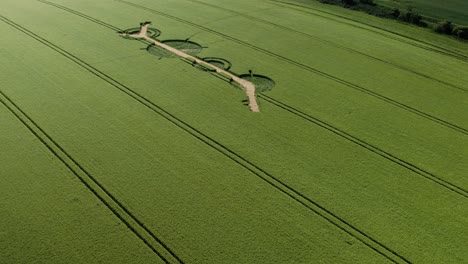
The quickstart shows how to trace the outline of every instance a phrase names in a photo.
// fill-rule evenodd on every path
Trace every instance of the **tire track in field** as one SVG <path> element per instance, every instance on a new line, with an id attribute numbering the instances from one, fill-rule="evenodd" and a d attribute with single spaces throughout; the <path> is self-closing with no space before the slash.
<path id="1" fill-rule="evenodd" d="M 170 15 L 150 8 L 122 0 L 115 0 L 115 1 L 162 16 L 172 19 L 203 30 L 219 36 L 244 46 L 255 50 L 288 63 L 316 74 L 320 76 L 342 84 L 348 87 L 366 94 L 405 110 L 431 121 L 447 127 L 461 133 L 468 135 L 468 130 L 462 127 L 449 122 L 430 114 L 424 112 L 405 104 L 399 102 L 386 96 L 379 94 L 361 86 L 347 81 L 324 72 L 301 63 L 295 61 L 283 56 L 264 49 L 249 43 L 230 36 L 195 23 Z"/>
<path id="2" fill-rule="evenodd" d="M 329 131 L 343 138 L 380 156 L 419 175 L 440 185 L 458 194 L 468 198 L 468 190 L 451 183 L 413 164 L 395 156 L 392 154 L 373 145 L 350 134 L 330 124 L 293 107 L 285 103 L 263 94 L 259 94 L 258 97 L 269 103 L 274 105 L 295 115 Z"/>
<path id="3" fill-rule="evenodd" d="M 256 21 L 279 28 L 286 31 L 301 35 L 306 37 L 328 45 L 337 48 L 372 59 L 373 60 L 381 62 L 399 69 L 419 76 L 448 86 L 468 93 L 468 89 L 464 88 L 430 76 L 400 65 L 359 51 L 355 49 L 344 46 L 321 38 L 298 30 L 278 24 L 259 18 L 239 12 L 230 9 L 196 0 L 184 0 L 202 5 L 203 5 L 222 10 Z"/>
<path id="4" fill-rule="evenodd" d="M 0 103 L 4 105 L 38 140 L 60 161 L 68 168 L 91 193 L 95 196 L 122 222 L 146 245 L 161 259 L 166 263 L 170 263 L 167 258 L 163 256 L 150 240 L 146 238 L 147 234 L 140 234 L 143 232 L 136 226 L 138 224 L 133 217 L 128 215 L 128 210 L 122 206 L 120 202 L 113 197 L 107 190 L 102 187 L 98 181 L 91 175 L 79 164 L 39 126 L 4 93 L 0 90 Z"/>
<path id="5" fill-rule="evenodd" d="M 458 52 L 427 42 L 402 34 L 389 30 L 382 28 L 343 16 L 322 10 L 314 8 L 310 6 L 305 6 L 298 4 L 291 3 L 278 0 L 264 0 L 266 1 L 275 2 L 282 5 L 280 6 L 295 10 L 301 12 L 325 18 L 334 21 L 365 30 L 388 38 L 394 40 L 416 47 L 447 56 L 458 60 L 464 62 L 468 62 L 468 56 Z M 325 16 L 303 10 L 304 9 L 309 9 L 318 12 L 326 14 L 346 20 L 365 25 L 372 28 L 376 29 L 378 30 L 374 30 L 351 23 Z M 397 37 L 401 37 L 412 41 L 408 41 Z M 389 34 L 382 33 L 384 32 Z"/>
<path id="6" fill-rule="evenodd" d="M 123 30 L 123 29 L 117 27 L 97 19 L 69 8 L 50 2 L 46 0 L 36 0 L 44 4 L 50 5 L 63 10 L 71 13 L 75 15 L 76 15 L 100 25 L 115 31 L 115 32 L 119 32 Z M 135 40 L 145 44 L 150 45 L 151 43 L 145 40 L 141 39 L 133 39 Z"/>
<path id="7" fill-rule="evenodd" d="M 267 102 L 277 106 L 306 120 L 328 130 L 333 133 L 378 155 L 407 169 L 452 191 L 465 197 L 468 197 L 466 190 L 447 181 L 411 163 L 401 159 L 395 156 L 390 153 L 360 139 L 344 131 L 339 129 L 328 123 L 315 118 L 308 114 L 270 97 L 262 94 L 258 96 Z"/>
<path id="8" fill-rule="evenodd" d="M 144 243 L 157 255 L 166 263 L 184 263 L 179 257 L 140 220 L 132 213 L 114 196 L 93 176 L 82 166 L 62 147 L 49 135 L 31 118 L 2 91 L 0 89 L 0 102 L 8 108 L 10 112 L 16 116 L 41 143 L 47 147 L 85 186 L 90 191 L 122 222 Z M 38 36 L 0 14 L 0 20 L 11 26 L 17 30 L 31 37 L 45 45 L 66 56 L 66 53 L 62 53 L 57 50 L 46 41 Z"/>
<path id="9" fill-rule="evenodd" d="M 351 236 L 372 250 L 389 260 L 395 263 L 410 263 L 410 261 L 382 243 L 378 241 L 340 217 L 288 185 L 276 177 L 270 174 L 263 169 L 244 158 L 220 143 L 175 116 L 166 110 L 136 92 L 128 87 L 61 48 L 1 15 L 0 20 L 1 20 L 23 33 L 55 51 L 92 74 L 116 88 L 157 114 L 192 136 L 244 168 L 260 179 L 285 195 L 296 201 L 328 222 L 332 225 Z"/>
<path id="10" fill-rule="evenodd" d="M 328 130 L 333 133 L 343 138 L 380 156 L 419 175 L 436 183 L 456 193 L 468 198 L 468 191 L 465 189 L 454 184 L 409 162 L 397 157 L 392 154 L 373 145 L 350 134 L 333 126 L 331 124 L 314 117 L 287 104 L 264 94 L 259 94 L 258 97 L 261 98 L 267 102 L 274 105 L 295 115 Z M 64 9 L 59 5 L 54 5 L 68 12 L 68 8 Z M 86 18 L 90 16 L 83 14 L 81 17 Z M 101 21 L 100 22 L 113 27 L 114 26 Z M 45 0 L 37 0 L 45 3 Z M 93 18 L 93 22 L 98 19 Z M 74 11 L 76 13 L 81 14 L 80 12 Z"/>
<path id="11" fill-rule="evenodd" d="M 269 103 L 277 106 L 304 119 L 330 131 L 331 132 L 341 137 L 382 157 L 417 174 L 438 184 L 456 193 L 468 198 L 467 194 L 467 190 L 441 178 L 413 164 L 395 156 L 394 155 L 352 135 L 335 127 L 329 123 L 320 120 L 312 116 L 278 100 L 260 93 L 259 97 Z"/>

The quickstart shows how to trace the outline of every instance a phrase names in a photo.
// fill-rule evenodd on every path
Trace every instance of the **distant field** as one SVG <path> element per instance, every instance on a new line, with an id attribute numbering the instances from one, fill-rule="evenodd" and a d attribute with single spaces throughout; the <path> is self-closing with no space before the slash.
<path id="1" fill-rule="evenodd" d="M 468 53 L 466 44 L 418 28 L 315 2 L 306 5 L 293 1 L 240 0 L 50 0 L 4 0 L 0 2 L 0 179 L 0 263 L 133 263 L 468 263 L 468 100 Z M 116 32 L 137 27 L 141 21 L 153 21 L 151 26 L 161 31 L 157 39 L 199 44 L 203 48 L 197 57 L 223 59 L 232 64 L 231 73 L 248 74 L 249 70 L 274 80 L 275 88 L 257 95 L 261 113 L 252 113 L 244 103 L 246 94 L 218 76 L 148 46 L 148 42 L 125 39 Z"/>
<path id="2" fill-rule="evenodd" d="M 416 11 L 420 13 L 431 17 L 448 20 L 456 23 L 464 25 L 468 25 L 468 1 L 464 0 L 377 0 L 374 2 L 392 7 L 396 7 L 402 9 L 406 9 L 410 6 Z"/>

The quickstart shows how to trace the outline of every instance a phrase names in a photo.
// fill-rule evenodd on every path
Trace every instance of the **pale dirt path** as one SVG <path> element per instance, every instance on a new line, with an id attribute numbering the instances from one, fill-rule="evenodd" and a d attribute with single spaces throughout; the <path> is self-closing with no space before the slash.
<path id="1" fill-rule="evenodd" d="M 258 104 L 256 99 L 255 92 L 255 85 L 247 80 L 242 79 L 235 75 L 227 71 L 209 63 L 181 51 L 158 41 L 147 36 L 147 31 L 150 24 L 145 24 L 147 25 L 142 26 L 139 33 L 130 35 L 128 36 L 135 38 L 142 38 L 150 42 L 183 58 L 189 59 L 194 61 L 199 64 L 207 66 L 209 68 L 213 68 L 218 73 L 222 73 L 231 78 L 235 82 L 239 84 L 244 88 L 249 100 L 249 107 L 252 112 L 260 112 Z"/>

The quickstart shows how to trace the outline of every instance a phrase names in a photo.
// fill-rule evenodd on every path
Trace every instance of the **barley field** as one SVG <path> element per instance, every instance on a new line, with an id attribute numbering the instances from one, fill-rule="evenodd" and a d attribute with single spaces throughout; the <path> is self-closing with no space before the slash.
<path id="1" fill-rule="evenodd" d="M 0 263 L 468 263 L 468 44 L 418 28 L 319 3 L 289 0 L 1 0 L 0 11 Z M 225 70 L 221 75 L 194 61 L 181 58 L 142 39 L 129 38 L 144 21 L 151 21 L 150 37 Z M 230 73 L 255 84 L 259 113 L 250 112 L 245 91 L 230 80 Z"/>

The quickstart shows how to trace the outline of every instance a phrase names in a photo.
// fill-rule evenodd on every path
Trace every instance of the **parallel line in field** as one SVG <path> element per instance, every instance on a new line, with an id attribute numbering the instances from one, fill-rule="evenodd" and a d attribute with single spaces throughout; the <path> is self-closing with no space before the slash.
<path id="1" fill-rule="evenodd" d="M 60 161 L 71 171 L 88 190 L 102 202 L 107 209 L 108 209 L 122 222 L 147 246 L 162 260 L 166 263 L 170 263 L 152 244 L 140 230 L 136 227 L 137 223 L 127 215 L 126 210 L 120 207 L 119 205 L 106 190 L 101 188 L 100 184 L 94 181 L 92 176 L 90 175 L 67 153 L 41 128 L 4 93 L 0 90 L 0 101 L 26 128 Z"/>
<path id="2" fill-rule="evenodd" d="M 406 44 L 450 57 L 458 60 L 464 62 L 468 62 L 468 56 L 458 52 L 427 42 L 402 34 L 356 20 L 343 16 L 322 10 L 314 8 L 310 6 L 305 6 L 298 4 L 291 3 L 278 0 L 264 0 L 266 1 L 275 2 L 281 4 L 281 6 L 295 10 L 301 12 L 306 13 L 325 18 L 331 20 L 354 27 L 369 31 L 387 38 L 401 42 Z M 304 9 L 308 9 L 350 21 L 368 26 L 378 30 L 374 30 L 351 23 L 325 16 L 303 10 Z M 409 39 L 410 41 L 401 38 Z"/>
<path id="3" fill-rule="evenodd" d="M 409 162 L 397 157 L 392 154 L 373 145 L 331 125 L 291 106 L 278 100 L 260 93 L 259 97 L 263 99 L 267 102 L 273 104 L 310 122 L 312 122 L 360 146 L 365 148 L 370 151 L 383 157 L 388 160 L 393 162 L 422 176 L 448 189 L 468 198 L 467 194 L 467 190 L 443 179 Z M 100 24 L 106 24 L 112 27 L 117 28 L 111 25 L 94 18 L 88 16 L 77 11 L 55 4 L 54 6 L 67 11 L 72 10 L 74 15 L 75 14 L 87 19 L 91 18 L 90 21 Z M 45 3 L 48 1 L 42 0 L 37 0 Z"/>
<path id="4" fill-rule="evenodd" d="M 320 76 L 342 84 L 348 87 L 366 94 L 405 110 L 431 121 L 447 127 L 461 133 L 468 135 L 468 130 L 459 126 L 446 121 L 427 113 L 423 112 L 412 107 L 380 94 L 358 85 L 316 69 L 283 56 L 272 52 L 230 36 L 195 23 L 170 15 L 150 8 L 122 0 L 114 0 L 118 2 L 153 13 L 193 26 L 237 43 L 286 62 L 316 74 Z"/>
<path id="5" fill-rule="evenodd" d="M 99 24 L 115 31 L 120 31 L 121 29 L 110 24 L 104 22 L 100 20 L 94 18 L 85 14 L 81 13 L 69 8 L 44 0 L 36 0 L 45 4 L 51 5 L 58 8 L 65 10 L 78 16 L 80 16 L 95 23 Z"/>
<path id="6" fill-rule="evenodd" d="M 410 263 L 410 261 L 385 245 L 368 235 L 345 220 L 283 182 L 263 169 L 244 158 L 225 146 L 175 116 L 169 112 L 133 90 L 104 73 L 59 47 L 21 26 L 7 19 L 0 15 L 0 19 L 11 22 L 7 23 L 13 26 L 22 32 L 57 52 L 63 56 L 124 93 L 157 114 L 208 146 L 249 171 L 263 181 L 294 200 L 324 219 L 331 224 L 359 241 L 371 249 L 394 263 Z"/>
<path id="7" fill-rule="evenodd" d="M 312 116 L 288 105 L 280 101 L 264 95 L 258 95 L 267 102 L 275 105 L 304 119 L 330 131 L 346 139 L 351 142 L 360 146 L 398 165 L 403 167 L 448 189 L 456 193 L 468 198 L 466 190 L 447 181 L 413 164 L 395 156 L 392 154 L 360 139 L 350 134 Z M 265 97 L 269 99 L 268 101 Z"/>
<path id="8" fill-rule="evenodd" d="M 395 156 L 392 154 L 356 137 L 330 124 L 293 107 L 285 103 L 263 94 L 259 94 L 258 97 L 272 104 L 308 121 L 325 129 L 345 139 L 370 151 L 388 160 L 413 172 L 446 188 L 451 191 L 468 198 L 468 191 L 437 176 L 413 164 Z"/>
<path id="9" fill-rule="evenodd" d="M 277 106 L 304 119 L 330 131 L 335 134 L 344 138 L 351 142 L 368 150 L 415 173 L 440 185 L 463 196 L 468 198 L 467 191 L 465 189 L 447 181 L 413 164 L 395 156 L 386 151 L 381 149 L 350 134 L 312 116 L 289 105 L 271 97 L 261 94 L 258 96 L 269 103 Z M 97 23 L 96 21 L 110 26 L 116 28 L 116 27 L 96 19 L 92 18 L 90 21 Z M 81 14 L 80 16 L 87 19 L 91 17 L 73 10 L 75 14 Z M 54 4 L 53 5 L 66 11 L 71 10 L 71 9 Z M 47 2 L 44 0 L 37 0 L 43 2 Z"/>
<path id="10" fill-rule="evenodd" d="M 334 47 L 356 54 L 387 64 L 399 69 L 419 76 L 428 79 L 448 86 L 468 93 L 468 89 L 464 88 L 430 76 L 426 74 L 417 71 L 383 59 L 370 55 L 352 48 L 347 47 L 336 43 L 301 31 L 288 27 L 281 25 L 259 18 L 239 12 L 230 9 L 196 0 L 185 0 L 187 1 L 203 5 L 233 13 L 246 18 L 279 28 L 283 30 L 307 37 Z"/>
<path id="11" fill-rule="evenodd" d="M 4 93 L 0 89 L 0 101 L 29 129 L 66 167 L 71 170 L 74 175 L 116 216 L 156 254 L 167 263 L 184 263 L 174 252 L 139 219 L 132 213 L 93 176 L 69 154 L 49 135 Z M 0 20 L 44 45 L 50 48 L 76 63 L 77 58 L 69 55 L 58 47 L 21 26 L 0 14 Z"/>
<path id="12" fill-rule="evenodd" d="M 50 5 L 63 10 L 91 21 L 95 23 L 103 26 L 113 30 L 116 32 L 119 32 L 123 30 L 123 29 L 117 27 L 97 19 L 87 15 L 74 10 L 57 4 L 46 0 L 36 0 L 38 1 L 45 4 Z M 142 43 L 149 45 L 151 44 L 151 43 L 145 40 L 139 39 L 133 39 L 135 40 Z"/>

